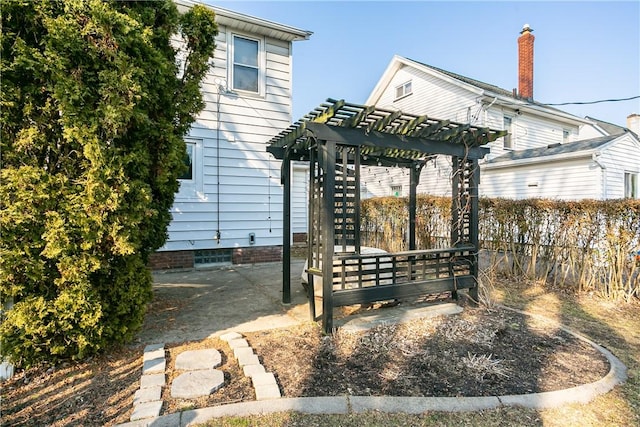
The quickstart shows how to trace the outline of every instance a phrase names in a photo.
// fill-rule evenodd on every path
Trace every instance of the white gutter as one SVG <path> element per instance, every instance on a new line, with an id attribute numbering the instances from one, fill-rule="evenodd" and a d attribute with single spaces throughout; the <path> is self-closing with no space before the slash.
<path id="1" fill-rule="evenodd" d="M 192 0 L 174 0 L 180 12 L 184 12 L 187 8 L 191 8 L 195 5 L 200 5 L 213 10 L 216 15 L 216 23 L 222 26 L 228 26 L 235 27 L 240 22 L 251 25 L 271 31 L 263 31 L 265 35 L 269 35 L 274 36 L 271 32 L 275 31 L 281 40 L 291 41 L 308 40 L 313 32 L 304 30 L 267 20 L 244 14 L 219 7 Z"/>
<path id="2" fill-rule="evenodd" d="M 483 169 L 497 169 L 508 168 L 527 165 L 560 161 L 591 157 L 598 151 L 592 150 L 581 151 L 570 153 L 566 153 L 544 156 L 540 156 L 522 159 L 512 160 L 506 160 L 493 163 L 494 162 L 489 161 L 483 164 Z"/>

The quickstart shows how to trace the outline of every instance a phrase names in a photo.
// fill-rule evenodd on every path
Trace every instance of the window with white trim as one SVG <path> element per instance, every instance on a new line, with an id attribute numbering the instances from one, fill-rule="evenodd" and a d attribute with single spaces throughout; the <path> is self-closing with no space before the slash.
<path id="1" fill-rule="evenodd" d="M 186 142 L 186 150 L 184 160 L 187 170 L 177 179 L 185 181 L 194 181 L 194 159 L 196 146 L 196 142 Z"/>
<path id="2" fill-rule="evenodd" d="M 185 139 L 186 148 L 184 156 L 184 161 L 187 168 L 178 179 L 180 186 L 178 193 L 176 195 L 176 199 L 191 199 L 200 195 L 203 191 L 203 160 L 202 162 L 203 139 L 189 137 Z"/>
<path id="3" fill-rule="evenodd" d="M 406 96 L 410 95 L 412 92 L 412 81 L 410 80 L 400 85 L 395 88 L 395 100 L 397 100 Z"/>
<path id="4" fill-rule="evenodd" d="M 503 116 L 503 130 L 505 130 L 509 133 L 503 137 L 503 149 L 514 149 L 513 132 L 513 118 L 509 116 Z"/>
<path id="5" fill-rule="evenodd" d="M 243 36 L 233 35 L 232 60 L 232 89 L 256 93 L 260 93 L 260 44 L 259 40 L 251 39 Z"/>
<path id="6" fill-rule="evenodd" d="M 638 179 L 638 173 L 628 172 L 624 172 L 624 198 L 630 198 L 635 199 L 639 198 Z"/>

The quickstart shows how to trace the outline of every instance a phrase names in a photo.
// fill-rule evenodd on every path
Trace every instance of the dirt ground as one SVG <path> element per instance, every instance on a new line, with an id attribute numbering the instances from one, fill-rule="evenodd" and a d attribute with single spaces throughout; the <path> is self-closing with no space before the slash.
<path id="1" fill-rule="evenodd" d="M 259 356 L 267 370 L 274 373 L 285 397 L 338 395 L 443 396 L 481 396 L 528 393 L 561 389 L 595 381 L 605 375 L 609 368 L 605 358 L 591 347 L 559 329 L 553 323 L 543 323 L 504 309 L 466 308 L 461 314 L 414 321 L 401 324 L 384 324 L 364 332 L 339 331 L 332 335 L 323 335 L 320 326 L 309 322 L 295 327 L 246 333 L 246 338 Z M 44 366 L 20 373 L 2 384 L 2 425 L 48 425 L 55 426 L 90 425 L 111 425 L 128 421 L 131 412 L 133 396 L 139 385 L 142 362 L 142 346 L 128 346 L 98 357 L 54 367 Z M 206 398 L 184 400 L 171 398 L 167 386 L 163 393 L 163 414 L 194 408 L 254 400 L 255 396 L 250 381 L 244 377 L 227 344 L 215 338 L 171 345 L 167 349 L 167 384 L 175 377 L 173 366 L 177 354 L 188 349 L 215 348 L 222 352 L 226 384 L 223 388 Z M 359 310 L 354 306 L 345 310 Z"/>

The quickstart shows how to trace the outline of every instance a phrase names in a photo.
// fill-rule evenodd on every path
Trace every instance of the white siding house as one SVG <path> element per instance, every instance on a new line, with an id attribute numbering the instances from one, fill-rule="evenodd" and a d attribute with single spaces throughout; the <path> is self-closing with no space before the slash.
<path id="1" fill-rule="evenodd" d="M 540 104 L 498 87 L 399 56 L 394 56 L 367 100 L 366 104 L 430 117 L 509 131 L 509 135 L 490 143 L 491 152 L 481 164 L 480 195 L 492 197 L 525 198 L 530 197 L 569 199 L 595 198 L 600 199 L 625 197 L 625 172 L 628 187 L 632 186 L 640 168 L 640 146 L 636 135 L 621 127 L 609 126 L 593 119 L 577 117 L 563 111 Z M 408 194 L 408 177 L 402 169 L 373 167 L 363 172 L 363 197 L 394 195 L 402 187 L 402 195 Z M 451 166 L 447 159 L 439 157 L 429 161 L 422 171 L 418 192 L 439 195 L 449 195 L 451 191 Z"/>
<path id="2" fill-rule="evenodd" d="M 191 170 L 183 178 L 172 209 L 173 219 L 168 229 L 168 240 L 151 261 L 154 267 L 189 267 L 195 264 L 268 261 L 280 260 L 282 237 L 282 189 L 280 183 L 280 162 L 273 159 L 266 151 L 266 142 L 292 122 L 292 45 L 294 41 L 308 39 L 312 33 L 277 23 L 207 5 L 215 11 L 219 32 L 211 68 L 202 85 L 202 91 L 206 104 L 186 138 L 188 153 L 191 159 Z M 294 224 L 306 219 L 306 207 L 296 206 Z M 194 3 L 183 0 L 177 0 L 179 10 L 191 7 Z"/>

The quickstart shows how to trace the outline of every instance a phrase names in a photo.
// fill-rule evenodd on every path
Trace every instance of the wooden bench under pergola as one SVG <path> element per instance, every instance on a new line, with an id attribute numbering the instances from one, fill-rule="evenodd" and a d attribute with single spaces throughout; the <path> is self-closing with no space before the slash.
<path id="1" fill-rule="evenodd" d="M 322 324 L 326 333 L 333 330 L 333 307 L 451 292 L 455 298 L 459 289 L 467 289 L 471 298 L 477 301 L 478 249 L 478 188 L 480 171 L 477 162 L 490 151 L 485 145 L 502 136 L 505 132 L 379 108 L 329 99 L 312 112 L 271 139 L 267 151 L 282 162 L 281 180 L 284 186 L 283 227 L 283 303 L 291 303 L 290 271 L 291 249 L 291 161 L 309 161 L 309 200 L 307 273 L 309 286 L 307 287 L 311 316 L 316 319 L 314 284 L 321 280 Z M 360 227 L 360 166 L 395 166 L 408 168 L 410 178 L 408 251 L 393 253 L 361 254 Z M 452 161 L 452 210 L 450 247 L 442 249 L 416 250 L 416 195 L 420 174 L 425 163 L 436 155 L 450 156 Z"/>

